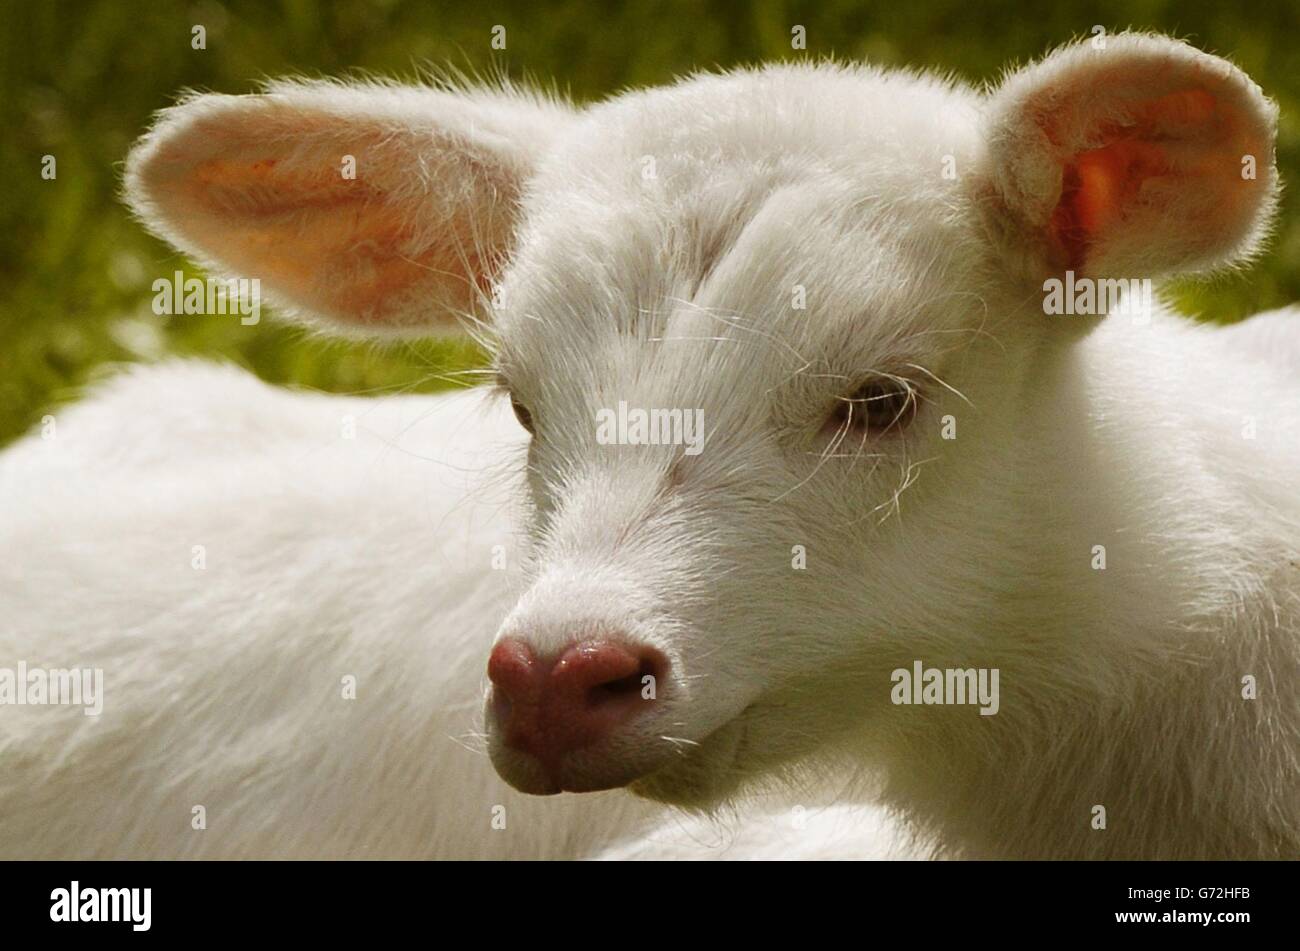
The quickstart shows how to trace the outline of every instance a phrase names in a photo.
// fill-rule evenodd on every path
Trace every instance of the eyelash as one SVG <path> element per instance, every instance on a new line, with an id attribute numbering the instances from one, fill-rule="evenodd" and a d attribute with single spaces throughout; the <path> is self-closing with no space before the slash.
<path id="1" fill-rule="evenodd" d="M 882 436 L 899 432 L 907 426 L 915 416 L 918 408 L 918 393 L 909 381 L 893 378 L 874 378 L 861 384 L 846 397 L 838 397 L 822 430 L 833 434 L 843 431 L 873 436 Z"/>
<path id="2" fill-rule="evenodd" d="M 534 422 L 531 411 L 515 398 L 513 394 L 508 394 L 511 406 L 514 413 L 521 426 L 530 434 L 535 434 Z"/>
<path id="3" fill-rule="evenodd" d="M 509 401 L 513 412 L 520 425 L 531 435 L 535 434 L 535 425 L 532 412 L 516 397 L 514 392 L 503 376 L 498 373 L 493 388 L 495 392 Z"/>
<path id="4" fill-rule="evenodd" d="M 905 428 L 916 415 L 919 401 L 915 387 L 909 381 L 892 378 L 878 378 L 864 382 L 847 397 L 838 397 L 823 427 L 823 432 L 833 435 L 843 432 L 856 432 L 866 436 L 883 436 L 898 432 Z M 535 434 L 535 424 L 532 412 L 524 405 L 504 383 L 498 383 L 499 390 L 506 396 L 519 423 L 529 434 Z"/>

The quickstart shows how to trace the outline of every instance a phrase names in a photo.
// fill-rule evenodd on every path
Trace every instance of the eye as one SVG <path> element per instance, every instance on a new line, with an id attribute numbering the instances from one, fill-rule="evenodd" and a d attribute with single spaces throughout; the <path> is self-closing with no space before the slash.
<path id="1" fill-rule="evenodd" d="M 519 423 L 529 434 L 534 434 L 534 426 L 532 414 L 512 393 L 510 399 L 512 409 Z"/>
<path id="2" fill-rule="evenodd" d="M 838 398 L 823 431 L 833 435 L 840 432 L 879 435 L 901 431 L 916 415 L 917 401 L 915 390 L 907 381 L 881 378 L 865 382 L 849 395 Z"/>

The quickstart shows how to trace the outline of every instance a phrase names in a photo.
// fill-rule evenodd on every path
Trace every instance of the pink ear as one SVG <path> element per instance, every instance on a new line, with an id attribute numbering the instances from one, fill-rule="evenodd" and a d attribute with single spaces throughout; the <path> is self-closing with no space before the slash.
<path id="1" fill-rule="evenodd" d="M 449 321 L 450 315 L 475 310 L 513 244 L 519 195 L 560 109 L 522 96 L 458 93 L 435 90 L 281 83 L 262 96 L 200 96 L 164 113 L 154 130 L 135 147 L 127 163 L 127 193 L 133 208 L 158 234 L 220 273 L 259 279 L 269 295 L 299 317 L 337 329 L 370 333 L 428 329 Z"/>
<path id="2" fill-rule="evenodd" d="M 1245 75 L 1225 61 L 1167 38 L 1125 34 L 1107 38 L 1105 49 L 1079 43 L 1011 76 L 989 103 L 989 176 L 1014 240 L 1036 247 L 1044 270 L 1072 269 L 1083 274 L 1140 277 L 1221 266 L 1250 254 L 1263 236 L 1276 202 L 1277 183 L 1274 161 L 1276 109 Z"/>

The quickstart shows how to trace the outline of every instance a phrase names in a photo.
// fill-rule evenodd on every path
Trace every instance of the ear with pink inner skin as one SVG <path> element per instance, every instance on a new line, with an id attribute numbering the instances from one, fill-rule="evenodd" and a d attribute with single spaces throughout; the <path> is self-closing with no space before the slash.
<path id="1" fill-rule="evenodd" d="M 1213 269 L 1241 261 L 1259 249 L 1277 202 L 1278 182 L 1273 158 L 1278 109 L 1243 72 L 1224 60 L 1165 37 L 1127 34 L 1105 37 L 1103 49 L 1087 41 L 1059 50 L 1040 62 L 1011 74 L 987 102 L 985 119 L 986 165 L 980 178 L 997 241 L 1016 259 L 1015 268 L 1034 276 L 1071 270 L 1082 276 L 1140 278 Z"/>
<path id="2" fill-rule="evenodd" d="M 454 326 L 454 314 L 474 311 L 512 249 L 521 192 L 548 143 L 573 115 L 569 107 L 513 91 L 454 91 L 414 87 L 278 82 L 260 96 L 199 95 L 163 112 L 152 130 L 133 149 L 126 164 L 126 198 L 132 209 L 154 232 L 223 277 L 258 278 L 268 297 L 301 320 L 344 333 L 418 333 Z"/>

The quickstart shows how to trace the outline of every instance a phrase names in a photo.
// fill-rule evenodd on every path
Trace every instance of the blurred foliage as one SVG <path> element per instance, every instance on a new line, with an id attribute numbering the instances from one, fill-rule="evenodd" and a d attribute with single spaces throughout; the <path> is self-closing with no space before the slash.
<path id="1" fill-rule="evenodd" d="M 446 386 L 445 374 L 481 359 L 470 345 L 452 342 L 388 346 L 329 342 L 270 320 L 248 328 L 231 317 L 155 317 L 150 308 L 152 281 L 179 268 L 198 273 L 132 222 L 117 199 L 122 159 L 151 116 L 185 87 L 231 92 L 252 91 L 259 79 L 282 74 L 341 75 L 355 69 L 412 79 L 423 63 L 446 63 L 553 84 L 582 102 L 604 97 L 628 86 L 662 83 L 699 68 L 826 55 L 951 71 L 971 81 L 995 79 L 1007 64 L 1025 61 L 1102 23 L 1111 33 L 1129 26 L 1171 33 L 1235 60 L 1283 106 L 1279 158 L 1285 180 L 1300 181 L 1300 0 L 1239 4 L 1185 0 L 979 4 L 961 0 L 759 2 L 518 0 L 469 4 L 389 0 L 134 2 L 100 0 L 72 3 L 2 1 L 0 25 L 2 159 L 8 173 L 0 192 L 0 442 L 17 435 L 108 363 L 191 353 L 235 361 L 273 382 L 349 392 L 385 392 Z M 1269 255 L 1249 271 L 1175 289 L 1184 310 L 1224 321 L 1300 299 L 1300 217 L 1287 199 Z M 488 43 L 495 23 L 508 27 L 508 51 L 493 51 Z M 807 52 L 789 47 L 793 24 L 807 27 Z M 47 153 L 57 158 L 57 179 L 41 180 L 41 160 Z M 207 49 L 191 49 L 192 24 L 207 28 Z"/>

